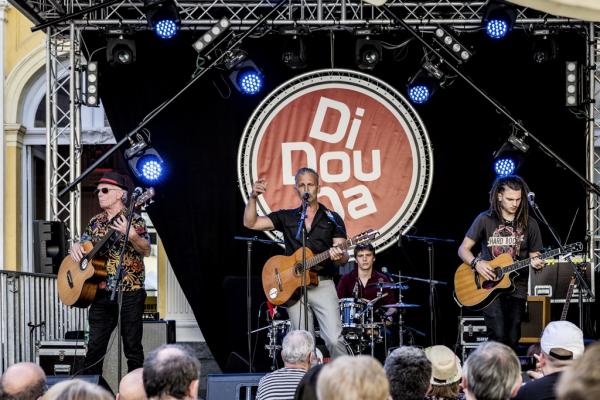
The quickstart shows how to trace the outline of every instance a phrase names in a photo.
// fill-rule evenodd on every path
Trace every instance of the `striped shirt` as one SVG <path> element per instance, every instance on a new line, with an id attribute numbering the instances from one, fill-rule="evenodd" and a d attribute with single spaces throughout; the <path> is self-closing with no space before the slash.
<path id="1" fill-rule="evenodd" d="M 293 400 L 294 398 L 297 387 L 300 381 L 305 374 L 307 370 L 296 368 L 282 368 L 264 376 L 264 377 L 260 379 L 257 392 L 256 400 Z"/>

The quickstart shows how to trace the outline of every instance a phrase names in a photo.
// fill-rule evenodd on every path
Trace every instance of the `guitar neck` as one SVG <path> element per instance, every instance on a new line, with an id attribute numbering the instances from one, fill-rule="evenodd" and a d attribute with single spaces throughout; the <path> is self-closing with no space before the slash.
<path id="1" fill-rule="evenodd" d="M 515 271 L 529 266 L 531 262 L 532 258 L 545 259 L 553 257 L 561 253 L 561 249 L 559 248 L 543 253 L 538 256 L 518 261 L 512 264 L 502 268 L 503 273 L 507 273 Z"/>
<path id="2" fill-rule="evenodd" d="M 319 264 L 328 259 L 329 259 L 330 255 L 329 254 L 329 250 L 323 252 L 318 254 L 306 261 L 306 269 L 309 269 Z M 338 246 L 337 247 L 343 250 L 345 250 L 354 244 L 352 239 L 348 239 L 342 244 Z"/>

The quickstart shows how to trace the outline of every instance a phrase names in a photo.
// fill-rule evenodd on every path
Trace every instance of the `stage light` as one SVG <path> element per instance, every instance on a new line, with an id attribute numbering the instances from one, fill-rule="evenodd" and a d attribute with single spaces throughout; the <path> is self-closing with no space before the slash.
<path id="1" fill-rule="evenodd" d="M 165 170 L 164 161 L 156 150 L 148 145 L 144 139 L 138 135 L 138 141 L 125 151 L 125 157 L 130 168 L 137 178 L 146 183 L 152 184 L 159 181 L 164 176 Z"/>
<path id="2" fill-rule="evenodd" d="M 438 27 L 434 32 L 436 38 L 441 44 L 449 49 L 459 63 L 466 62 L 471 58 L 472 54 L 467 47 L 463 45 L 453 36 L 447 31 L 441 27 Z"/>
<path id="3" fill-rule="evenodd" d="M 494 166 L 494 170 L 497 176 L 503 176 L 515 174 L 514 173 L 516 169 L 516 164 L 514 160 L 510 158 L 500 158 L 495 161 Z"/>
<path id="4" fill-rule="evenodd" d="M 407 90 L 409 98 L 414 104 L 423 104 L 428 102 L 440 85 L 440 80 L 444 79 L 444 73 L 440 70 L 438 66 L 429 61 L 424 63 L 422 67 L 415 75 L 411 77 L 407 85 Z"/>
<path id="5" fill-rule="evenodd" d="M 243 51 L 239 49 L 232 49 L 227 55 L 223 63 L 224 68 L 230 71 L 228 77 L 236 89 L 241 93 L 247 95 L 254 95 L 259 93 L 262 89 L 264 85 L 264 76 L 262 72 L 255 63 L 247 58 L 247 54 Z"/>
<path id="6" fill-rule="evenodd" d="M 200 52 L 204 49 L 211 43 L 219 36 L 225 32 L 229 28 L 230 24 L 228 19 L 224 17 L 214 25 L 207 31 L 198 39 L 193 43 L 192 47 L 198 52 Z"/>
<path id="7" fill-rule="evenodd" d="M 490 0 L 485 9 L 483 16 L 482 23 L 486 33 L 491 39 L 503 39 L 512 29 L 516 20 L 516 11 L 514 7 L 509 6 L 502 1 L 494 0 Z"/>
<path id="8" fill-rule="evenodd" d="M 534 39 L 532 47 L 532 58 L 535 64 L 545 64 L 554 61 L 557 57 L 558 49 L 555 37 L 547 28 L 542 30 L 534 30 L 533 33 Z"/>
<path id="9" fill-rule="evenodd" d="M 121 36 L 117 38 L 108 39 L 106 51 L 107 61 L 114 66 L 132 64 L 136 59 L 136 46 L 134 41 L 129 39 L 125 39 Z"/>
<path id="10" fill-rule="evenodd" d="M 524 160 L 524 156 L 529 148 L 524 138 L 519 136 L 517 133 L 512 133 L 508 139 L 500 148 L 499 150 L 494 153 L 493 164 L 493 168 L 496 175 L 501 176 L 510 175 L 515 173 L 517 169 L 521 166 Z"/>
<path id="11" fill-rule="evenodd" d="M 376 66 L 382 59 L 382 47 L 380 41 L 367 39 L 357 39 L 355 46 L 355 61 L 359 69 L 364 70 L 373 70 Z"/>
<path id="12" fill-rule="evenodd" d="M 284 43 L 284 49 L 282 53 L 282 62 L 289 68 L 293 70 L 297 70 L 306 68 L 307 66 L 306 49 L 305 44 L 301 36 L 297 35 L 293 35 L 295 36 L 286 39 Z"/>
<path id="13" fill-rule="evenodd" d="M 566 96 L 565 101 L 566 106 L 571 107 L 578 106 L 580 103 L 579 77 L 579 64 L 574 61 L 567 61 L 565 64 L 565 92 Z"/>
<path id="14" fill-rule="evenodd" d="M 99 107 L 98 81 L 98 63 L 89 61 L 86 67 L 86 85 L 84 98 L 86 106 L 95 107 Z"/>
<path id="15" fill-rule="evenodd" d="M 161 39 L 169 39 L 175 36 L 179 28 L 180 22 L 179 14 L 173 0 L 144 0 L 144 8 L 149 26 Z"/>

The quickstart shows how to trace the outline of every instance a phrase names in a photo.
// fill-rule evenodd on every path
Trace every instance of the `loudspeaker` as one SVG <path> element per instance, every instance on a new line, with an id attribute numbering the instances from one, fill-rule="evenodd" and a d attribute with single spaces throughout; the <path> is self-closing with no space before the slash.
<path id="1" fill-rule="evenodd" d="M 47 387 L 49 388 L 54 385 L 62 381 L 73 379 L 77 379 L 81 380 L 98 385 L 105 389 L 114 397 L 114 393 L 104 378 L 100 375 L 78 375 L 72 378 L 71 376 L 67 375 L 48 375 L 47 378 Z"/>
<path id="2" fill-rule="evenodd" d="M 526 313 L 523 316 L 521 324 L 521 338 L 518 343 L 538 343 L 540 340 L 542 332 L 547 324 L 550 322 L 551 313 L 550 302 L 550 298 L 545 296 L 528 296 Z"/>
<path id="3" fill-rule="evenodd" d="M 176 339 L 176 325 L 174 320 L 165 321 L 165 320 L 157 321 L 143 321 L 143 334 L 142 343 L 145 357 L 151 351 L 164 344 L 175 343 Z M 127 365 L 127 360 L 124 354 L 121 352 L 121 359 L 122 367 L 121 376 L 118 376 L 118 360 L 117 356 L 118 344 L 116 335 L 118 330 L 116 328 L 113 332 L 109 341 L 109 348 L 106 355 L 103 366 L 103 375 L 106 379 L 108 383 L 115 393 L 118 391 L 118 385 L 122 377 L 127 374 L 128 370 Z"/>
<path id="4" fill-rule="evenodd" d="M 64 223 L 59 221 L 55 221 L 33 220 L 33 236 L 34 268 L 34 272 L 38 273 L 53 274 L 57 274 L 60 264 L 66 255 L 66 240 Z"/>
<path id="5" fill-rule="evenodd" d="M 244 374 L 207 374 L 207 400 L 229 400 L 252 399 L 256 399 L 256 393 L 259 381 L 266 373 L 246 373 Z"/>
<path id="6" fill-rule="evenodd" d="M 530 276 L 529 285 L 530 283 L 529 293 L 535 296 L 545 296 L 550 297 L 552 303 L 564 303 L 573 273 L 573 267 L 571 263 L 567 262 L 553 262 L 551 259 L 547 267 L 537 271 L 530 272 Z M 583 275 L 593 291 L 595 291 L 595 279 L 588 264 Z M 573 299 L 577 299 L 578 293 L 578 287 L 576 284 L 573 294 Z"/>

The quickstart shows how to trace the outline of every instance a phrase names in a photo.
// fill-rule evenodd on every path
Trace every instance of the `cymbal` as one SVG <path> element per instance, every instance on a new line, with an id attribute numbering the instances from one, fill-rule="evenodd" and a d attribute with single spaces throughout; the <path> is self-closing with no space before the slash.
<path id="1" fill-rule="evenodd" d="M 373 283 L 366 286 L 369 287 L 376 287 L 384 289 L 400 289 L 404 290 L 408 289 L 408 285 L 398 284 L 399 283 L 385 282 L 376 282 L 378 283 Z"/>
<path id="2" fill-rule="evenodd" d="M 380 307 L 387 308 L 416 308 L 421 306 L 417 304 L 403 303 L 396 303 L 392 304 L 383 305 Z"/>

